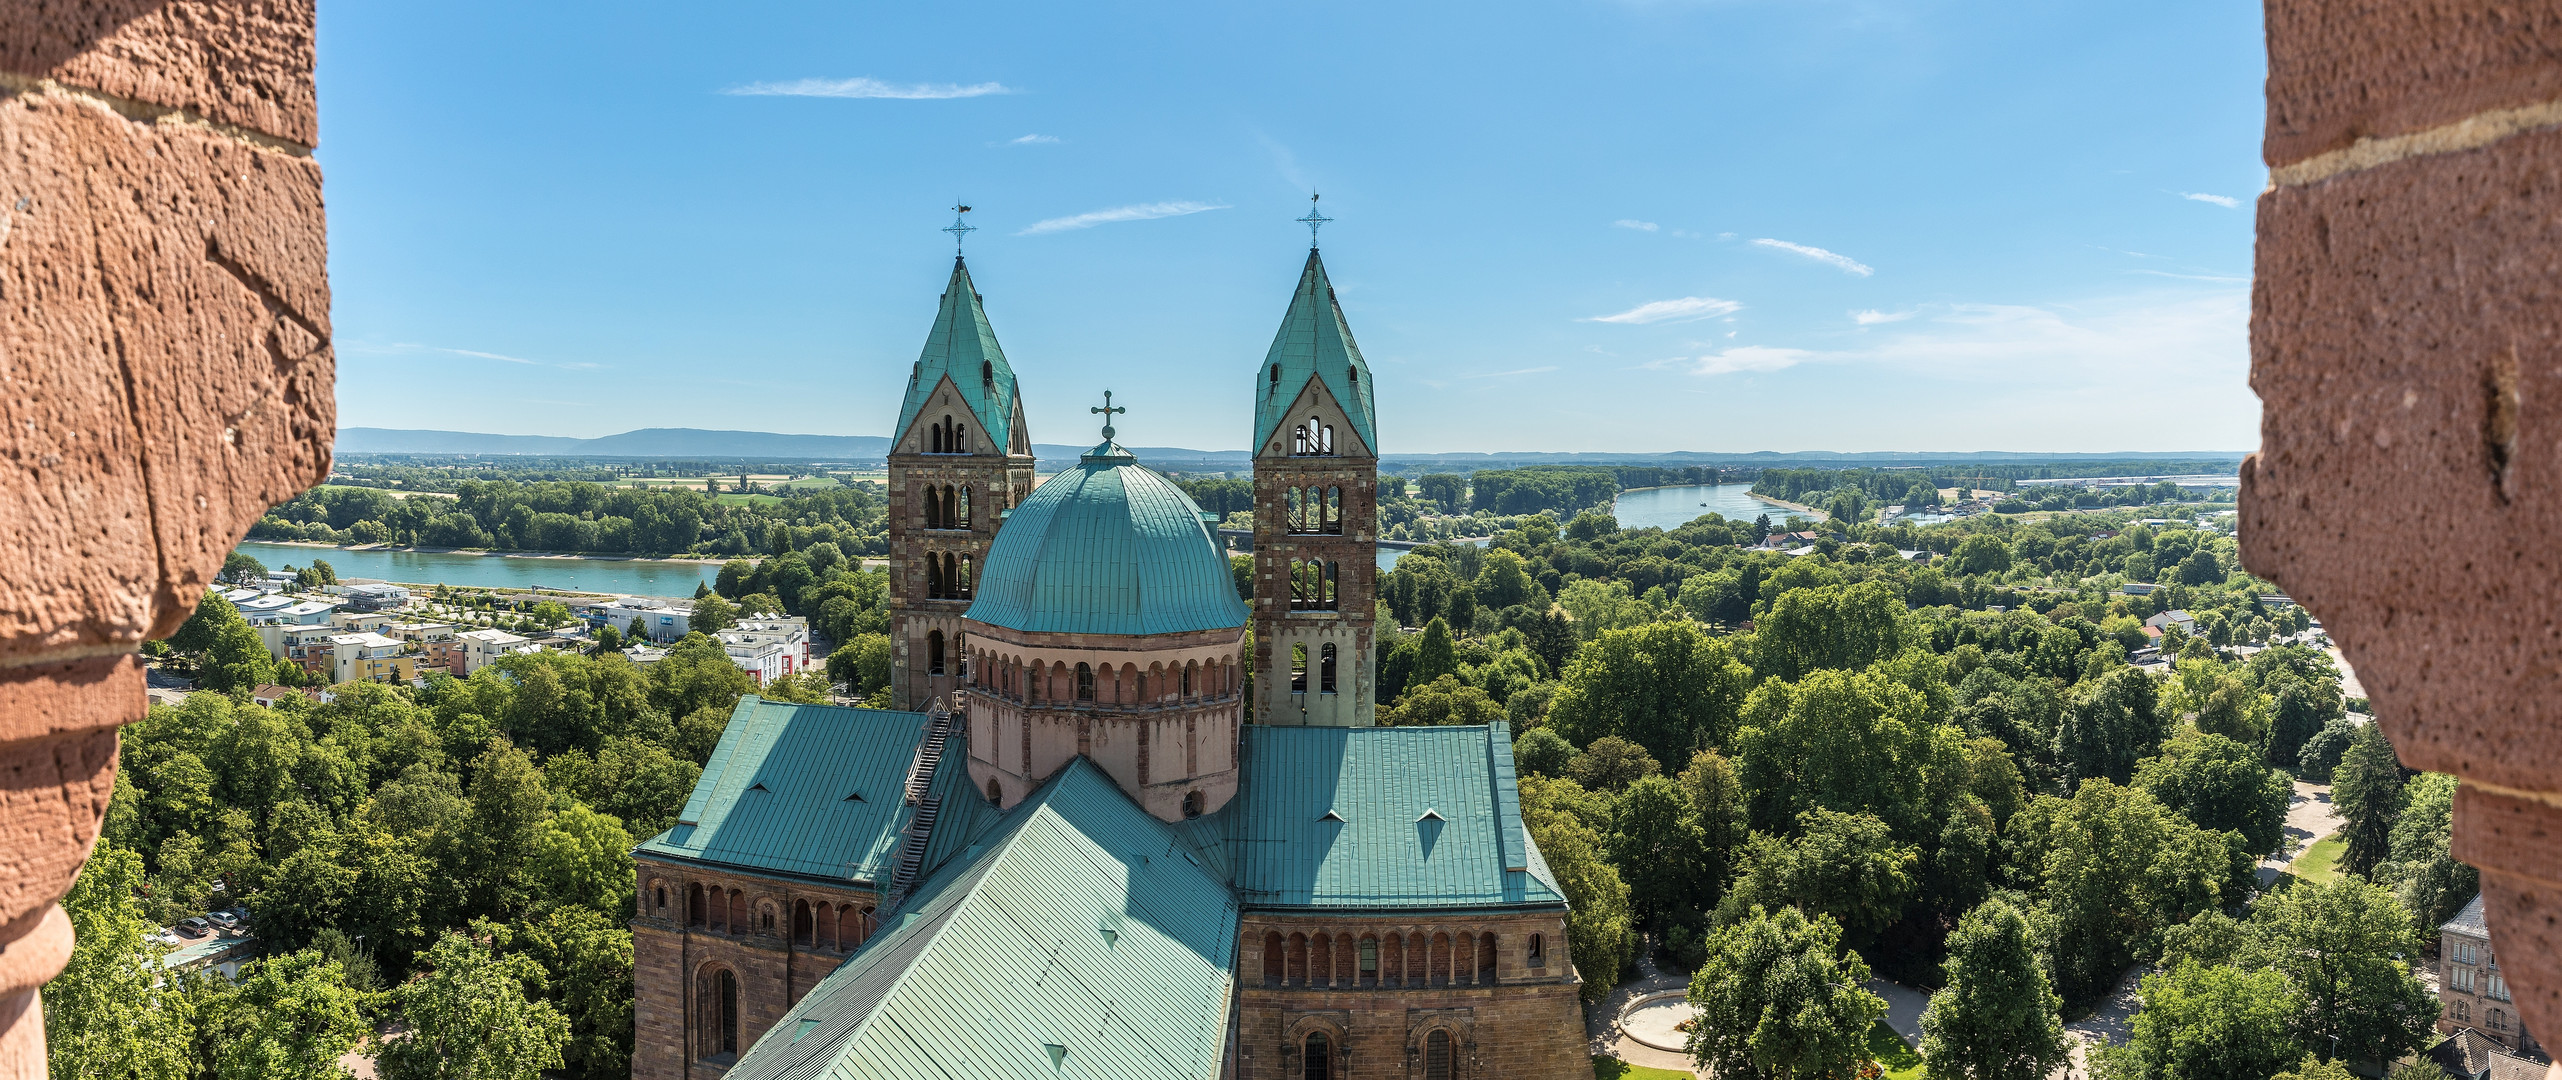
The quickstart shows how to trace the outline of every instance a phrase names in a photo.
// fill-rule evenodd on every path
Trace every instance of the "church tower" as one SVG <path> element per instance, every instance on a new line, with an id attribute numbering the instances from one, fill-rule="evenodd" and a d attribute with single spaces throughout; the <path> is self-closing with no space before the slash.
<path id="1" fill-rule="evenodd" d="M 891 708 L 916 711 L 960 686 L 966 652 L 961 623 L 1002 514 L 1033 490 L 1034 457 L 1015 376 L 992 331 L 964 261 L 957 256 L 932 329 L 906 387 L 888 458 L 887 516 L 890 576 Z"/>
<path id="2" fill-rule="evenodd" d="M 1254 723 L 1368 728 L 1374 723 L 1375 542 L 1378 448 L 1371 376 L 1338 305 L 1314 243 L 1280 330 L 1255 378 L 1254 483 Z"/>

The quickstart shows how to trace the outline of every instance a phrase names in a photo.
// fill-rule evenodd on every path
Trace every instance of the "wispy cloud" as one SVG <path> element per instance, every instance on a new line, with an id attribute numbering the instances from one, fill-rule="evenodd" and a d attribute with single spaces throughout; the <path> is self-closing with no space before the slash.
<path id="1" fill-rule="evenodd" d="M 2240 200 L 2233 197 L 2207 193 L 2179 192 L 2180 197 L 2187 200 L 2208 203 L 2229 209 L 2239 208 Z"/>
<path id="2" fill-rule="evenodd" d="M 1648 232 L 1654 232 L 1659 231 L 1660 227 L 1657 223 L 1633 219 L 1619 219 L 1613 223 L 1615 227 Z"/>
<path id="3" fill-rule="evenodd" d="M 1871 276 L 1874 272 L 1873 268 L 1854 259 L 1822 248 L 1769 238 L 1757 238 L 1750 242 L 1756 245 L 1784 251 L 1835 267 L 1849 273 L 1863 277 Z"/>
<path id="4" fill-rule="evenodd" d="M 1691 359 L 1688 364 L 1692 371 L 1701 375 L 1718 375 L 1738 373 L 1775 371 L 1791 367 L 1817 356 L 1810 350 L 1761 346 L 1741 346 Z"/>
<path id="5" fill-rule="evenodd" d="M 1556 371 L 1560 368 L 1555 365 L 1549 365 L 1496 372 L 1471 374 L 1464 377 L 1474 379 L 1491 379 L 1515 377 Z"/>
<path id="6" fill-rule="evenodd" d="M 1871 309 L 1852 312 L 1853 321 L 1858 325 L 1865 326 L 1903 321 L 1915 317 L 1919 311 L 1889 312 Z"/>
<path id="7" fill-rule="evenodd" d="M 531 359 L 486 351 L 437 346 L 415 343 L 392 343 L 385 345 L 359 344 L 348 346 L 349 351 L 382 354 L 428 352 L 498 361 L 512 364 L 578 371 L 602 369 L 605 365 L 591 362 L 565 362 Z"/>
<path id="8" fill-rule="evenodd" d="M 1027 134 L 1008 141 L 1006 145 L 1039 145 L 1056 144 L 1062 141 L 1056 136 L 1041 134 Z"/>
<path id="9" fill-rule="evenodd" d="M 1020 231 L 1017 235 L 1036 235 L 1089 228 L 1103 224 L 1174 217 L 1230 208 L 1229 205 L 1191 201 L 1174 201 L 1130 205 L 1040 221 Z"/>
<path id="10" fill-rule="evenodd" d="M 1649 302 L 1616 314 L 1586 318 L 1580 321 L 1635 325 L 1698 320 L 1731 314 L 1742 309 L 1742 303 L 1713 297 L 1687 297 L 1677 299 Z"/>
<path id="11" fill-rule="evenodd" d="M 721 93 L 738 96 L 785 96 L 863 99 L 928 100 L 965 98 L 1016 93 L 1013 89 L 996 82 L 969 84 L 937 83 L 896 84 L 866 77 L 842 79 L 809 78 L 780 82 L 757 82 L 723 89 Z"/>
<path id="12" fill-rule="evenodd" d="M 2247 283 L 2250 279 L 2244 276 L 2173 272 L 2140 268 L 2130 268 L 2120 272 L 2185 280 L 2191 280 L 2218 283 Z"/>
<path id="13" fill-rule="evenodd" d="M 1935 305 L 1890 321 L 1912 320 L 1909 325 L 1843 349 L 1746 346 L 1694 357 L 1678 357 L 1649 366 L 1681 368 L 1703 375 L 1776 370 L 1805 363 L 1853 364 L 1950 380 L 2020 386 L 2085 386 L 2137 367 L 2174 381 L 2186 377 L 2203 383 L 2236 376 L 2247 367 L 2248 291 L 2221 287 L 2214 290 L 2140 294 L 2069 305 L 1968 304 Z"/>

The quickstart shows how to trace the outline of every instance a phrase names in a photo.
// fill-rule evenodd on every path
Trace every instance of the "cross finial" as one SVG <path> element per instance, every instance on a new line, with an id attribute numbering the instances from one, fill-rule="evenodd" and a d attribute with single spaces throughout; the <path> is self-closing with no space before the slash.
<path id="1" fill-rule="evenodd" d="M 940 230 L 955 235 L 956 257 L 960 255 L 963 242 L 968 232 L 976 231 L 975 227 L 967 225 L 964 216 L 973 209 L 965 203 L 952 208 L 956 214 L 955 223 Z"/>
<path id="2" fill-rule="evenodd" d="M 1090 408 L 1090 412 L 1103 415 L 1106 420 L 1101 433 L 1107 441 L 1113 439 L 1116 433 L 1111 421 L 1112 414 L 1128 412 L 1127 407 L 1115 407 L 1111 405 L 1113 392 L 1106 389 L 1104 393 L 1105 401 L 1103 406 Z"/>
<path id="3" fill-rule="evenodd" d="M 1316 250 L 1318 231 L 1323 224 L 1330 223 L 1333 219 L 1321 215 L 1316 204 L 1321 196 L 1312 192 L 1311 199 L 1311 208 L 1307 215 L 1296 220 L 1309 226 L 1311 233 L 1311 248 Z"/>

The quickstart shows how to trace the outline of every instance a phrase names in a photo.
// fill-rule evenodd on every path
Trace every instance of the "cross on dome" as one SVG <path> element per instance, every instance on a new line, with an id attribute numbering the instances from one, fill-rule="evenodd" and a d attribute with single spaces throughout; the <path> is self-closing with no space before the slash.
<path id="1" fill-rule="evenodd" d="M 960 256 L 962 246 L 968 232 L 977 231 L 975 227 L 967 225 L 964 216 L 973 209 L 970 205 L 960 204 L 952 208 L 956 214 L 955 223 L 940 230 L 955 235 L 956 257 Z"/>
<path id="2" fill-rule="evenodd" d="M 1104 392 L 1105 402 L 1103 406 L 1090 408 L 1090 412 L 1103 415 L 1105 419 L 1101 434 L 1108 441 L 1114 438 L 1116 433 L 1111 421 L 1112 414 L 1128 412 L 1127 407 L 1115 407 L 1110 404 L 1114 393 L 1108 389 Z"/>

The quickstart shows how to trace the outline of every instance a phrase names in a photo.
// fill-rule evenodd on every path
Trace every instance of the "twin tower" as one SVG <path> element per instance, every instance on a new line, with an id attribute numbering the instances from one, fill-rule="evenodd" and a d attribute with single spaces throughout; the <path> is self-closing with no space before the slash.
<path id="1" fill-rule="evenodd" d="M 1374 723 L 1375 544 L 1378 448 L 1373 379 L 1340 310 L 1317 250 L 1312 246 L 1279 331 L 1261 365 L 1253 370 L 1253 470 L 1252 721 L 1264 724 L 1366 727 Z M 1016 373 L 1000 348 L 964 261 L 957 257 L 932 330 L 907 384 L 887 465 L 893 709 L 922 710 L 965 685 L 969 655 L 964 619 L 1007 513 L 1032 494 L 1036 462 Z"/>

